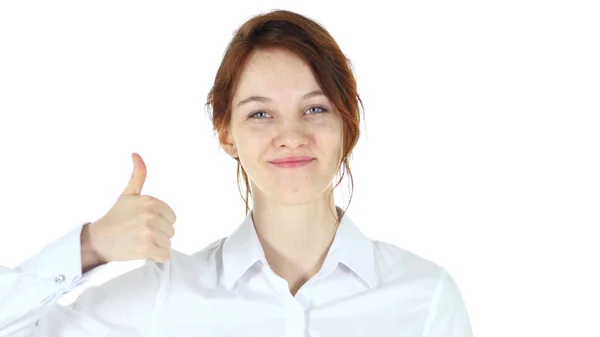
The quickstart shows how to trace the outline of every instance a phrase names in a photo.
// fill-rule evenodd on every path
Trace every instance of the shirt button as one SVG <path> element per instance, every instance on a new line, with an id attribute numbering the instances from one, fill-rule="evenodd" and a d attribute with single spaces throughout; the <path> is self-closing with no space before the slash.
<path id="1" fill-rule="evenodd" d="M 62 274 L 58 275 L 57 275 L 55 279 L 55 283 L 62 284 L 65 280 L 65 276 Z"/>

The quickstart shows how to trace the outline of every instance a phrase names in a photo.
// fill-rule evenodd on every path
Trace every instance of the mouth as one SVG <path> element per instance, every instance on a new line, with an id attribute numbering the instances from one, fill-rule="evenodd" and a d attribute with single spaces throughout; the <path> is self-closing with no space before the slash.
<path id="1" fill-rule="evenodd" d="M 306 159 L 287 159 L 275 161 L 271 161 L 270 163 L 278 167 L 283 168 L 293 168 L 302 167 L 308 165 L 313 162 L 316 158 L 310 158 Z"/>

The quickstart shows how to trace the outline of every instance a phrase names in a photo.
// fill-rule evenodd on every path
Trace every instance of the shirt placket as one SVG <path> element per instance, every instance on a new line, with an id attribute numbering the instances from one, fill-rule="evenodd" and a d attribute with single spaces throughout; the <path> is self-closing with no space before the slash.
<path id="1" fill-rule="evenodd" d="M 306 318 L 304 309 L 299 302 L 292 298 L 286 306 L 285 311 L 285 337 L 305 337 Z"/>

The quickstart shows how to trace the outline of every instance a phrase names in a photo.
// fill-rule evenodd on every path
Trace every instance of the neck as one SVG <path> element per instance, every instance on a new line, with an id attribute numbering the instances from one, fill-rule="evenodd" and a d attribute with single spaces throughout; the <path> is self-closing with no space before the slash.
<path id="1" fill-rule="evenodd" d="M 294 294 L 301 285 L 320 270 L 337 230 L 337 218 L 338 214 L 333 199 L 328 200 L 326 191 L 324 200 L 317 200 L 309 203 L 297 205 L 284 205 L 259 197 L 255 198 L 252 216 L 256 230 L 267 260 L 272 270 L 277 274 L 288 281 L 291 290 Z"/>

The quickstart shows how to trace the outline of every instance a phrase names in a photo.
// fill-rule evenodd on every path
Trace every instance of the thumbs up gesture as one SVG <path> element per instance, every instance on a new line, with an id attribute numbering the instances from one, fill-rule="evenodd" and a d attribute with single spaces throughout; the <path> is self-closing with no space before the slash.
<path id="1" fill-rule="evenodd" d="M 122 194 L 111 209 L 100 219 L 90 224 L 86 234 L 86 245 L 92 248 L 100 263 L 105 263 L 113 261 L 122 261 L 142 259 L 149 259 L 163 263 L 170 260 L 171 239 L 174 235 L 173 225 L 176 220 L 175 212 L 165 202 L 148 195 L 140 195 L 146 178 L 146 167 L 144 161 L 137 153 L 133 153 L 134 170 L 128 183 Z"/>

